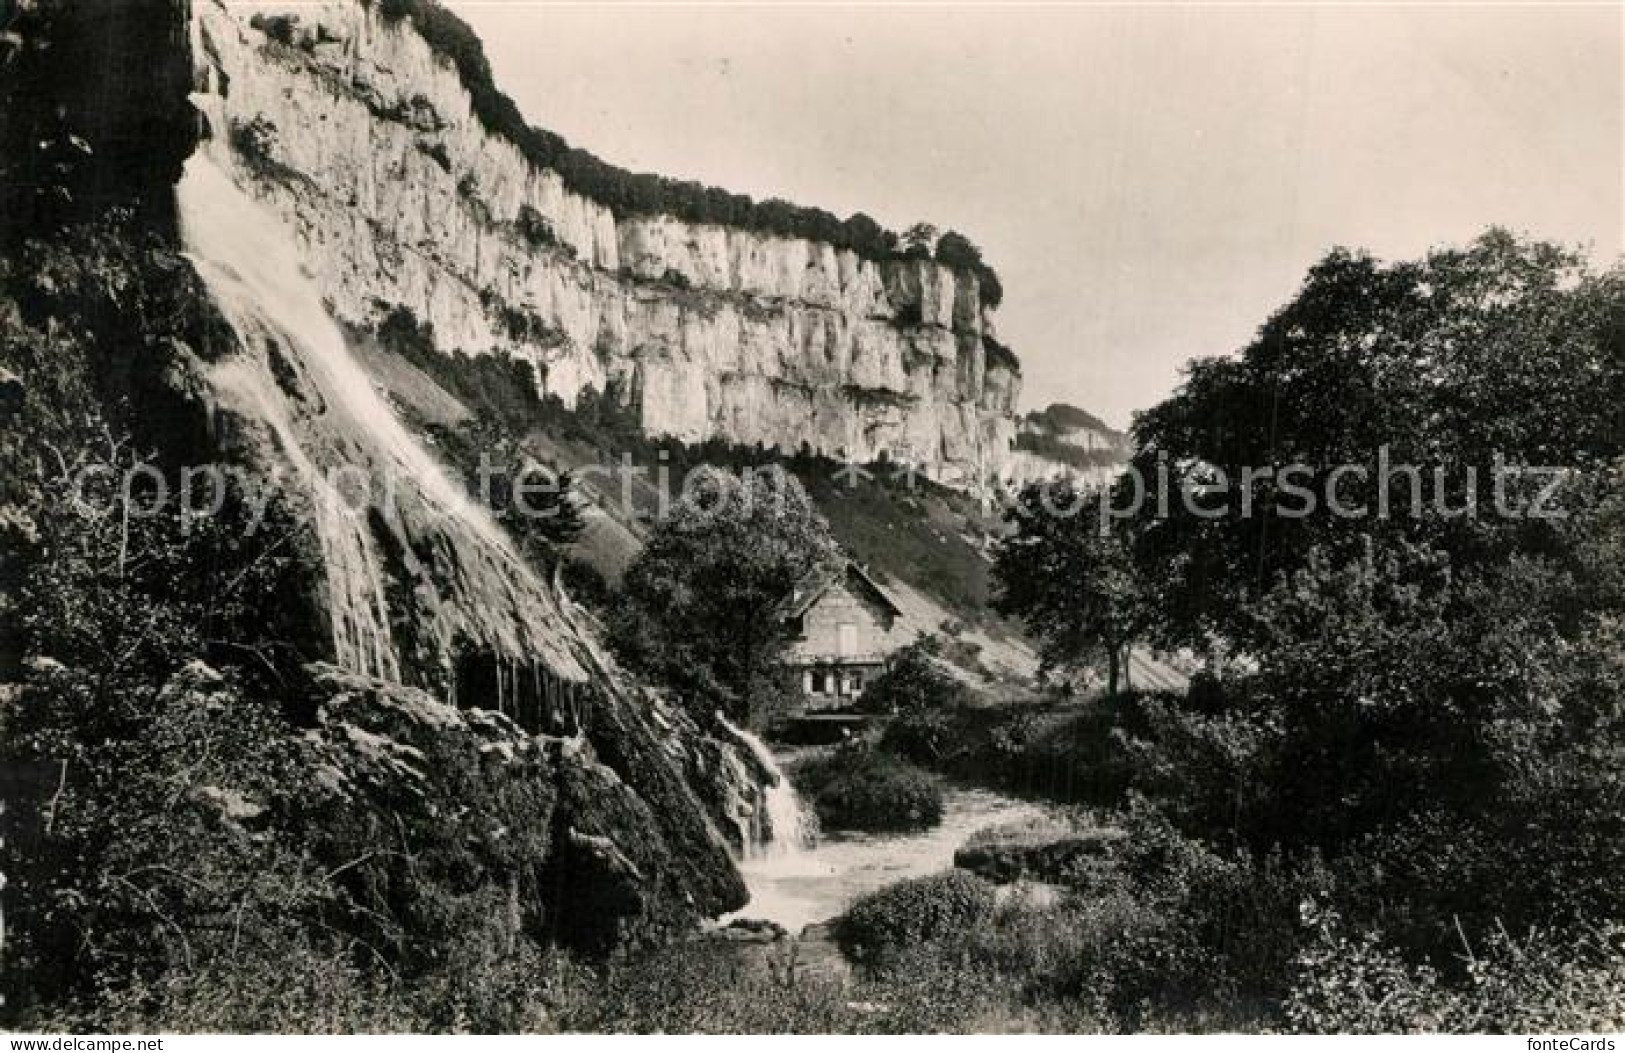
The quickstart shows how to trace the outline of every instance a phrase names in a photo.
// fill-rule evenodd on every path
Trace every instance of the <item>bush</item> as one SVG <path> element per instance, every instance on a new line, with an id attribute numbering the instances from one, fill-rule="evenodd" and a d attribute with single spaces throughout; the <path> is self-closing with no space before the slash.
<path id="1" fill-rule="evenodd" d="M 1320 918 L 1317 938 L 1298 959 L 1299 974 L 1284 1008 L 1288 1022 L 1299 1031 L 1321 1033 L 1542 1033 L 1613 1032 L 1625 1027 L 1625 1005 L 1619 994 L 1625 987 L 1625 927 L 1615 923 L 1582 926 L 1570 933 L 1537 930 L 1520 940 L 1498 931 L 1482 948 L 1461 947 L 1468 971 L 1464 981 L 1452 982 L 1431 965 L 1411 963 L 1374 933 L 1353 939 L 1342 934 L 1340 918 L 1331 913 Z"/>
<path id="2" fill-rule="evenodd" d="M 955 749 L 957 732 L 961 725 L 956 713 L 937 710 L 922 710 L 900 715 L 887 726 L 881 741 L 884 748 L 909 761 L 940 770 L 944 761 Z"/>
<path id="3" fill-rule="evenodd" d="M 881 746 L 913 762 L 952 777 L 1060 802 L 1121 807 L 1129 790 L 1144 790 L 1152 773 L 1132 748 L 1147 736 L 1146 696 L 1125 695 L 1054 710 L 1027 704 L 1001 708 L 965 706 L 903 713 L 886 728 Z"/>
<path id="4" fill-rule="evenodd" d="M 801 763 L 791 775 L 802 795 L 810 800 L 824 828 L 877 832 L 917 830 L 935 826 L 942 818 L 943 800 L 937 778 L 888 754 L 864 749 L 843 748 L 832 754 Z"/>
<path id="5" fill-rule="evenodd" d="M 941 651 L 941 643 L 934 637 L 925 637 L 896 652 L 889 661 L 885 670 L 865 691 L 860 706 L 865 712 L 887 714 L 940 710 L 964 704 L 969 699 L 965 686 L 945 670 L 933 657 Z"/>
<path id="6" fill-rule="evenodd" d="M 528 203 L 520 206 L 515 225 L 520 235 L 527 245 L 534 249 L 558 247 L 561 243 L 550 221 Z"/>
<path id="7" fill-rule="evenodd" d="M 278 137 L 278 130 L 275 124 L 263 116 L 258 116 L 246 123 L 232 123 L 229 136 L 232 147 L 248 164 L 262 166 L 272 163 Z"/>
<path id="8" fill-rule="evenodd" d="M 567 594 L 577 602 L 595 611 L 605 611 L 616 594 L 614 588 L 597 568 L 585 560 L 575 555 L 565 555 L 561 564 L 562 583 Z"/>
<path id="9" fill-rule="evenodd" d="M 295 15 L 274 15 L 256 14 L 250 18 L 250 26 L 265 33 L 269 38 L 285 46 L 292 46 L 295 42 L 299 18 Z"/>
<path id="10" fill-rule="evenodd" d="M 991 918 L 996 905 L 994 886 L 964 871 L 952 870 L 906 881 L 859 898 L 837 922 L 835 935 L 843 948 L 856 958 L 873 962 L 912 945 L 965 932 Z"/>

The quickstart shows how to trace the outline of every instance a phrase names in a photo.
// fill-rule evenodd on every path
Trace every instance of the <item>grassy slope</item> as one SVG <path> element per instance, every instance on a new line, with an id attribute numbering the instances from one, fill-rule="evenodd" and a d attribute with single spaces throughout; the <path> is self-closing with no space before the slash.
<path id="1" fill-rule="evenodd" d="M 834 476 L 838 466 L 825 462 L 798 462 L 792 465 L 845 549 L 868 567 L 893 595 L 909 623 L 921 632 L 939 632 L 948 624 L 959 636 L 950 652 L 972 681 L 1025 681 L 1035 673 L 1036 658 L 1028 643 L 988 611 L 989 565 L 979 545 L 998 525 L 971 497 L 921 480 L 907 488 L 880 470 L 854 488 Z M 618 462 L 613 438 L 591 438 L 581 430 L 542 426 L 533 431 L 528 442 L 534 454 L 555 466 L 577 472 L 579 490 L 590 502 L 587 531 L 575 547 L 576 554 L 615 582 L 639 550 L 646 526 L 661 508 L 661 493 L 653 478 L 634 478 L 628 486 L 620 475 L 589 470 Z M 455 425 L 469 418 L 469 407 L 419 366 L 352 333 L 352 343 L 367 369 L 408 419 L 422 424 Z M 652 457 L 638 457 L 639 464 L 653 463 Z"/>

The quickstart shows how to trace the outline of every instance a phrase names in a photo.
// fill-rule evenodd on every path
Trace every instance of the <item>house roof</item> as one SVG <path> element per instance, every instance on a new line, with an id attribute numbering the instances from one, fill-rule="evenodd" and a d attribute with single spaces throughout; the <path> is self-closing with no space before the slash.
<path id="1" fill-rule="evenodd" d="M 818 567 L 803 576 L 776 608 L 775 615 L 780 620 L 799 618 L 828 592 L 831 587 L 844 578 L 856 584 L 859 591 L 866 593 L 876 602 L 896 616 L 902 616 L 904 612 L 861 566 L 850 560 L 836 567 Z"/>

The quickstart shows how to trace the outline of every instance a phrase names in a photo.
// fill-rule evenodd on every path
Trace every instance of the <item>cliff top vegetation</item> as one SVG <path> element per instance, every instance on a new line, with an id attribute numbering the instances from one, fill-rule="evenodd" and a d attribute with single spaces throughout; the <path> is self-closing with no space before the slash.
<path id="1" fill-rule="evenodd" d="M 1029 413 L 1026 421 L 1052 433 L 1067 430 L 1082 429 L 1093 430 L 1107 436 L 1121 437 L 1121 433 L 1112 428 L 1094 414 L 1086 410 L 1067 403 L 1053 403 L 1042 410 Z"/>
<path id="2" fill-rule="evenodd" d="M 977 277 L 983 304 L 996 309 L 1002 301 L 1003 289 L 997 274 L 969 239 L 951 230 L 941 233 L 922 223 L 899 236 L 862 212 L 842 219 L 824 209 L 798 205 L 776 198 L 760 201 L 713 186 L 620 168 L 572 145 L 556 133 L 529 125 L 513 100 L 497 87 L 480 39 L 464 21 L 433 0 L 367 0 L 387 22 L 408 22 L 433 50 L 451 62 L 471 97 L 474 113 L 488 130 L 511 141 L 532 164 L 558 172 L 567 188 L 610 209 L 617 217 L 670 215 L 686 222 L 727 225 L 784 237 L 819 241 L 852 251 L 869 260 L 930 259 Z"/>

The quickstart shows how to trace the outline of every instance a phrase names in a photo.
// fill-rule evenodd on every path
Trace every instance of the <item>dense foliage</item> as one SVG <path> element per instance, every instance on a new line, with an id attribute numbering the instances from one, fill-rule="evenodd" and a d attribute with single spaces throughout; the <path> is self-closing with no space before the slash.
<path id="1" fill-rule="evenodd" d="M 839 554 L 827 526 L 794 476 L 774 465 L 733 474 L 719 469 L 697 469 L 684 479 L 682 494 L 665 517 L 655 524 L 641 553 L 625 574 L 621 602 L 610 618 L 612 643 L 628 664 L 670 687 L 699 720 L 708 721 L 718 710 L 741 722 L 776 708 L 791 689 L 780 661 L 792 638 L 788 624 L 773 614 L 799 580 L 815 568 L 834 564 Z"/>
<path id="2" fill-rule="evenodd" d="M 1107 694 L 1116 693 L 1132 647 L 1153 624 L 1154 612 L 1145 602 L 1144 571 L 1134 560 L 1129 537 L 1114 526 L 1108 512 L 1109 492 L 1083 489 L 1066 479 L 1032 484 L 1020 493 L 1005 517 L 1013 530 L 997 548 L 994 574 L 999 587 L 994 599 L 994 609 L 1023 620 L 1039 643 L 1045 671 L 1067 671 L 1094 664 L 1104 657 L 1108 670 Z"/>
<path id="3" fill-rule="evenodd" d="M 933 635 L 923 637 L 895 652 L 888 660 L 884 671 L 867 686 L 860 703 L 863 711 L 881 714 L 909 714 L 949 709 L 963 704 L 968 699 L 968 691 L 962 682 L 946 670 L 937 657 L 943 650 L 941 639 Z"/>
<path id="4" fill-rule="evenodd" d="M 857 957 L 872 961 L 900 951 L 911 945 L 964 932 L 991 917 L 995 904 L 995 887 L 975 876 L 960 870 L 950 870 L 943 873 L 901 882 L 858 899 L 839 920 L 838 937 L 846 949 Z"/>
<path id="5" fill-rule="evenodd" d="M 1082 501 L 1089 512 L 1112 500 L 1119 515 L 1069 514 L 1075 493 L 1023 493 L 996 569 L 1006 608 L 1027 615 L 1050 656 L 1085 656 L 1140 632 L 1195 648 L 1208 662 L 1186 697 L 1107 699 L 1075 711 L 984 713 L 898 721 L 886 741 L 918 761 L 1116 810 L 1138 799 L 1157 817 L 1164 858 L 1216 851 L 1228 866 L 1274 866 L 1291 891 L 1274 908 L 1284 915 L 1295 896 L 1338 923 L 1286 932 L 1249 989 L 1306 1027 L 1506 1027 L 1512 1019 L 1607 1020 L 1608 948 L 1616 945 L 1624 823 L 1617 771 L 1625 757 L 1625 587 L 1625 466 L 1620 394 L 1625 378 L 1625 275 L 1592 273 L 1573 253 L 1492 232 L 1471 247 L 1389 267 L 1342 251 L 1329 256 L 1239 358 L 1198 361 L 1183 389 L 1138 420 L 1136 465 L 1153 485 L 1159 468 L 1172 474 L 1174 499 L 1126 515 L 1133 480 Z M 1497 463 L 1554 468 L 1538 484 L 1551 516 L 1498 508 L 1490 472 Z M 1370 511 L 1341 516 L 1324 501 L 1337 464 L 1370 464 L 1379 450 L 1419 472 L 1442 496 L 1414 493 L 1409 477 L 1346 476 L 1341 502 Z M 1313 513 L 1280 514 L 1296 494 L 1244 469 L 1297 464 L 1322 501 Z M 1225 481 L 1242 483 L 1252 514 L 1190 509 L 1179 490 Z M 1223 940 L 1176 918 L 1172 931 L 1203 955 L 1223 950 Z M 1157 882 L 1135 863 L 1125 868 L 1137 903 L 1155 901 Z M 1534 498 L 1535 484 L 1507 481 L 1506 498 Z M 1138 854 L 1151 838 L 1142 825 L 1133 839 Z"/>
<path id="6" fill-rule="evenodd" d="M 905 831 L 930 828 L 941 821 L 944 800 L 938 778 L 894 756 L 857 745 L 845 745 L 830 753 L 810 758 L 795 765 L 791 778 L 801 796 L 810 802 L 818 816 L 822 829 L 872 832 Z"/>
<path id="7" fill-rule="evenodd" d="M 1180 391 L 1136 420 L 1136 465 L 1149 485 L 1166 471 L 1173 499 L 1165 516 L 1148 500 L 1135 517 L 1134 543 L 1142 566 L 1158 568 L 1150 583 L 1167 638 L 1202 646 L 1213 633 L 1238 642 L 1254 638 L 1249 606 L 1286 574 L 1302 569 L 1317 546 L 1339 561 L 1359 551 L 1364 539 L 1413 542 L 1447 554 L 1457 570 L 1501 566 L 1520 554 L 1544 555 L 1555 545 L 1549 520 L 1500 514 L 1497 501 L 1512 509 L 1532 509 L 1551 475 L 1538 469 L 1592 470 L 1625 453 L 1625 271 L 1595 272 L 1574 252 L 1492 231 L 1464 249 L 1437 250 L 1421 260 L 1384 265 L 1364 254 L 1336 251 L 1312 268 L 1297 296 L 1273 316 L 1238 356 L 1193 361 Z M 1181 489 L 1222 481 L 1231 489 L 1230 515 L 1203 516 L 1220 503 L 1214 495 L 1193 512 L 1176 496 Z M 1495 484 L 1495 465 L 1536 471 Z M 1300 490 L 1316 496 L 1316 512 L 1305 515 Z M 1326 497 L 1334 490 L 1347 514 L 1334 514 Z"/>

